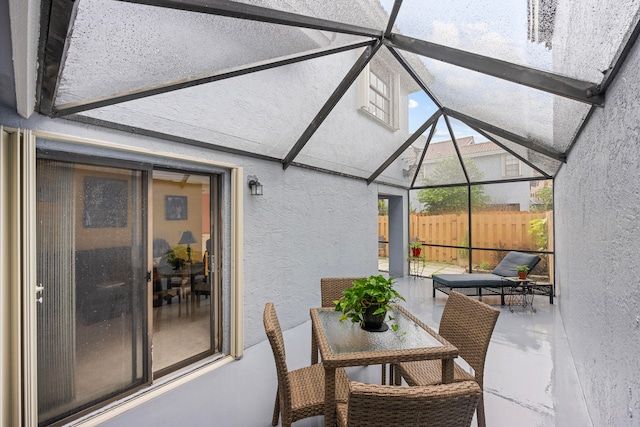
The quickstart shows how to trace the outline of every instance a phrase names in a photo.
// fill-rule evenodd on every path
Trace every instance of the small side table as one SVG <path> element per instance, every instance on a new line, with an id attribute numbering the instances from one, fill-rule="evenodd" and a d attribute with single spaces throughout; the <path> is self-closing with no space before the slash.
<path id="1" fill-rule="evenodd" d="M 510 282 L 506 297 L 510 311 L 513 313 L 514 311 L 512 306 L 517 306 L 521 305 L 525 310 L 528 305 L 535 314 L 536 310 L 533 304 L 534 293 L 532 286 L 536 285 L 535 281 L 531 279 L 520 279 L 517 277 L 507 277 L 503 279 Z"/>

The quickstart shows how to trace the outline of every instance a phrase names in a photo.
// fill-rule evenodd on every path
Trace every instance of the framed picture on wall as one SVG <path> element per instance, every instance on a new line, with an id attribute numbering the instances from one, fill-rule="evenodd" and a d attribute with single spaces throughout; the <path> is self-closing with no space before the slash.
<path id="1" fill-rule="evenodd" d="M 116 179 L 97 177 L 84 177 L 83 200 L 84 205 L 83 220 L 83 225 L 87 228 L 107 228 L 126 227 L 128 214 L 128 184 L 127 180 Z"/>
<path id="2" fill-rule="evenodd" d="M 187 196 L 183 196 L 165 195 L 165 220 L 188 220 L 188 200 Z"/>

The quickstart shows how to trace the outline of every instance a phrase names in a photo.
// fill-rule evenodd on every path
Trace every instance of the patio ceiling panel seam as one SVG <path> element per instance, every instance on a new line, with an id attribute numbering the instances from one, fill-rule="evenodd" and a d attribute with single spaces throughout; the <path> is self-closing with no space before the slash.
<path id="1" fill-rule="evenodd" d="M 519 65 L 489 57 L 397 34 L 393 33 L 385 42 L 397 48 L 495 77 L 582 102 L 602 106 L 604 102 L 604 96 L 600 91 L 598 84 L 584 81 Z"/>
<path id="2" fill-rule="evenodd" d="M 429 126 L 434 125 L 442 113 L 438 110 L 419 128 L 377 169 L 367 180 L 368 185 L 369 184 L 374 181 L 377 176 L 378 176 L 410 146 L 418 137 L 424 133 Z"/>
<path id="3" fill-rule="evenodd" d="M 382 31 L 324 19 L 247 4 L 223 0 L 117 0 L 122 2 L 139 4 L 200 13 L 217 15 L 276 24 L 335 32 L 376 38 L 381 39 L 383 35 Z"/>
<path id="4" fill-rule="evenodd" d="M 540 142 L 532 139 L 528 139 L 498 127 L 450 109 L 444 107 L 443 112 L 452 117 L 464 122 L 468 125 L 478 127 L 509 140 L 522 146 L 562 162 L 566 162 L 566 156 L 565 154 L 548 147 L 542 146 Z"/>
<path id="5" fill-rule="evenodd" d="M 367 47 L 346 75 L 321 109 L 283 160 L 283 169 L 286 170 L 327 117 L 342 97 L 364 69 L 382 45 L 383 44 L 377 39 L 372 46 Z"/>
<path id="6" fill-rule="evenodd" d="M 375 39 L 350 44 L 334 48 L 324 49 L 319 49 L 309 53 L 288 55 L 239 67 L 228 69 L 202 77 L 188 78 L 144 88 L 122 92 L 121 93 L 80 102 L 66 104 L 59 107 L 54 107 L 51 117 L 60 117 L 80 112 L 112 105 L 182 89 L 244 75 L 317 58 L 324 56 L 368 46 L 374 43 Z"/>

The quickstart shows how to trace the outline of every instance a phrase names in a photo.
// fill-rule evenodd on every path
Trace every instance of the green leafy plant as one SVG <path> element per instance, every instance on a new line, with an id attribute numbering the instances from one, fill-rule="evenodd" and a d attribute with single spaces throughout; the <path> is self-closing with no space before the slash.
<path id="1" fill-rule="evenodd" d="M 538 249 L 539 250 L 543 251 L 547 250 L 548 240 L 548 233 L 547 218 L 537 218 L 539 219 L 534 219 L 529 222 L 530 228 L 527 234 L 534 235 Z"/>
<path id="2" fill-rule="evenodd" d="M 410 248 L 415 249 L 422 248 L 422 243 L 418 241 L 410 243 Z"/>
<path id="3" fill-rule="evenodd" d="M 400 300 L 406 301 L 394 288 L 395 285 L 393 277 L 386 278 L 381 275 L 371 276 L 367 278 L 355 280 L 350 288 L 344 289 L 342 298 L 334 301 L 336 306 L 335 310 L 343 313 L 339 320 L 342 321 L 349 319 L 354 323 L 364 324 L 364 314 L 368 307 L 376 304 L 378 307 L 373 314 L 381 314 L 392 310 L 391 304 Z M 393 331 L 398 331 L 398 324 L 390 325 Z M 394 320 L 391 316 L 388 320 Z"/>
<path id="4" fill-rule="evenodd" d="M 525 272 L 525 273 L 530 271 L 530 268 L 526 265 L 521 265 L 516 267 L 516 271 L 521 272 Z"/>
<path id="5" fill-rule="evenodd" d="M 172 266 L 173 270 L 179 271 L 183 268 L 186 262 L 186 247 L 179 245 L 169 250 L 165 253 L 167 263 Z M 184 252 L 184 259 L 182 256 Z"/>
<path id="6" fill-rule="evenodd" d="M 477 268 L 480 270 L 490 270 L 491 268 L 490 264 L 487 261 L 483 261 L 479 263 Z"/>

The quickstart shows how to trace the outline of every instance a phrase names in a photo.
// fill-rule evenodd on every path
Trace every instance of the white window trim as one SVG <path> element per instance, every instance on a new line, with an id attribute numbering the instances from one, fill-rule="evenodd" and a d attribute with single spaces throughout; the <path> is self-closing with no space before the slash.
<path id="1" fill-rule="evenodd" d="M 361 73 L 358 82 L 358 105 L 359 111 L 381 124 L 394 131 L 399 130 L 399 122 L 400 124 L 399 113 L 400 112 L 399 103 L 400 76 L 389 72 L 384 66 L 378 66 L 374 64 L 374 68 L 378 76 L 383 75 L 389 76 L 390 108 L 390 124 L 384 121 L 369 111 L 370 98 L 369 94 L 370 86 L 370 68 L 371 64 L 367 64 Z"/>
<path id="2" fill-rule="evenodd" d="M 170 158 L 229 169 L 231 173 L 231 254 L 231 297 L 230 354 L 221 358 L 213 357 L 191 366 L 146 387 L 138 393 L 124 397 L 120 400 L 99 409 L 72 424 L 80 426 L 94 425 L 115 417 L 243 356 L 244 342 L 243 301 L 243 184 L 243 169 L 236 165 L 178 154 L 151 150 L 104 141 L 49 132 L 0 128 L 2 138 L 0 148 L 0 163 L 3 167 L 0 176 L 0 209 L 3 214 L 0 221 L 1 252 L 0 267 L 6 267 L 1 270 L 4 295 L 11 295 L 11 300 L 4 299 L 0 316 L 4 325 L 12 325 L 1 332 L 0 349 L 3 356 L 0 368 L 0 379 L 11 384 L 9 397 L 0 392 L 3 425 L 21 425 L 25 427 L 37 427 L 36 334 L 36 262 L 21 263 L 20 260 L 36 260 L 36 148 L 35 143 L 36 137 L 56 141 L 72 143 L 164 158 Z M 18 254 L 13 258 L 4 255 L 9 254 Z M 23 295 L 14 290 L 23 289 Z"/>
<path id="3" fill-rule="evenodd" d="M 502 177 L 507 178 L 514 177 L 518 177 L 522 176 L 522 161 L 515 156 L 508 154 L 503 154 L 501 159 L 502 173 Z M 517 162 L 518 167 L 518 171 L 517 175 L 507 175 L 506 172 L 506 161 L 508 157 L 511 157 L 515 159 L 518 163 Z"/>

